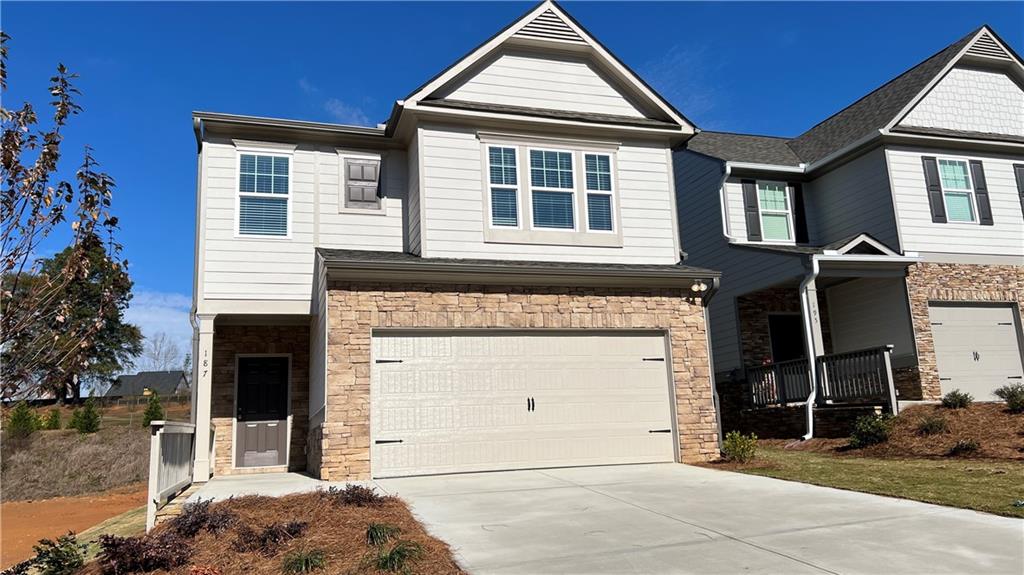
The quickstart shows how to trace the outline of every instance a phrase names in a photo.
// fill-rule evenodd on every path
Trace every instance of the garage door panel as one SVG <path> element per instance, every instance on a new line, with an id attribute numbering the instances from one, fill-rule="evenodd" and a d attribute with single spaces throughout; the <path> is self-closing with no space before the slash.
<path id="1" fill-rule="evenodd" d="M 929 309 L 937 365 L 943 394 L 955 388 L 971 393 L 976 399 L 985 401 L 998 399 L 991 392 L 1004 384 L 1016 382 L 1024 374 L 1018 332 L 1016 308 L 1009 305 L 950 305 L 932 304 Z"/>

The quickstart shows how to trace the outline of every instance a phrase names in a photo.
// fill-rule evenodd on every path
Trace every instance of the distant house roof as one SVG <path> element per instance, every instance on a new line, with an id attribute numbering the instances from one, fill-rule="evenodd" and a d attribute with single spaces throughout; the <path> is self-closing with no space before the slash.
<path id="1" fill-rule="evenodd" d="M 160 371 L 140 372 L 136 374 L 119 376 L 106 393 L 105 397 L 123 397 L 142 396 L 147 388 L 161 396 L 168 396 L 173 395 L 180 390 L 188 389 L 188 383 L 184 372 L 180 370 Z"/>

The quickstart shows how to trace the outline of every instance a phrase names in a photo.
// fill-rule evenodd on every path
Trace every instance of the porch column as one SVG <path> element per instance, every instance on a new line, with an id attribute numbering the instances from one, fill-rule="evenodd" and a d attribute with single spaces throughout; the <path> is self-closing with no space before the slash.
<path id="1" fill-rule="evenodd" d="M 215 314 L 197 314 L 198 330 L 197 355 L 193 361 L 194 368 L 193 380 L 194 384 L 193 419 L 195 426 L 195 453 L 193 469 L 193 481 L 199 483 L 208 481 L 211 474 L 210 450 L 211 446 L 211 403 L 214 326 Z"/>
<path id="2" fill-rule="evenodd" d="M 807 283 L 806 288 L 807 300 L 810 318 L 812 339 L 815 357 L 824 355 L 824 349 L 819 302 L 816 287 L 816 278 Z"/>

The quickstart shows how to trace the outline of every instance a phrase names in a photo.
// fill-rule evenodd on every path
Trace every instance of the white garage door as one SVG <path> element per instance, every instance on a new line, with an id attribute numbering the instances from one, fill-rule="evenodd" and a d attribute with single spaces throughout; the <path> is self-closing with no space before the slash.
<path id="1" fill-rule="evenodd" d="M 484 333 L 468 330 L 439 333 L 374 335 L 371 380 L 371 467 L 375 477 L 525 468 L 674 461 L 670 388 L 663 335 L 648 333 L 510 332 Z"/>
<path id="2" fill-rule="evenodd" d="M 968 392 L 977 400 L 985 401 L 998 399 L 991 393 L 995 389 L 1009 383 L 1021 382 L 1024 375 L 1016 314 L 1016 310 L 1010 306 L 969 306 L 932 304 L 929 309 L 938 370 L 943 394 L 956 388 Z"/>

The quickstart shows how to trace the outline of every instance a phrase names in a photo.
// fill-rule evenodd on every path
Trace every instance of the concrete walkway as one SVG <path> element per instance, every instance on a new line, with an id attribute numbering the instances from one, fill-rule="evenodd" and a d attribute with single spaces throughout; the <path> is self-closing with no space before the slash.
<path id="1" fill-rule="evenodd" d="M 505 472 L 378 480 L 378 486 L 405 499 L 432 533 L 450 543 L 464 567 L 473 573 L 741 573 L 782 574 L 821 573 L 975 573 L 1024 574 L 1024 521 L 933 505 L 683 465 L 662 464 Z"/>

